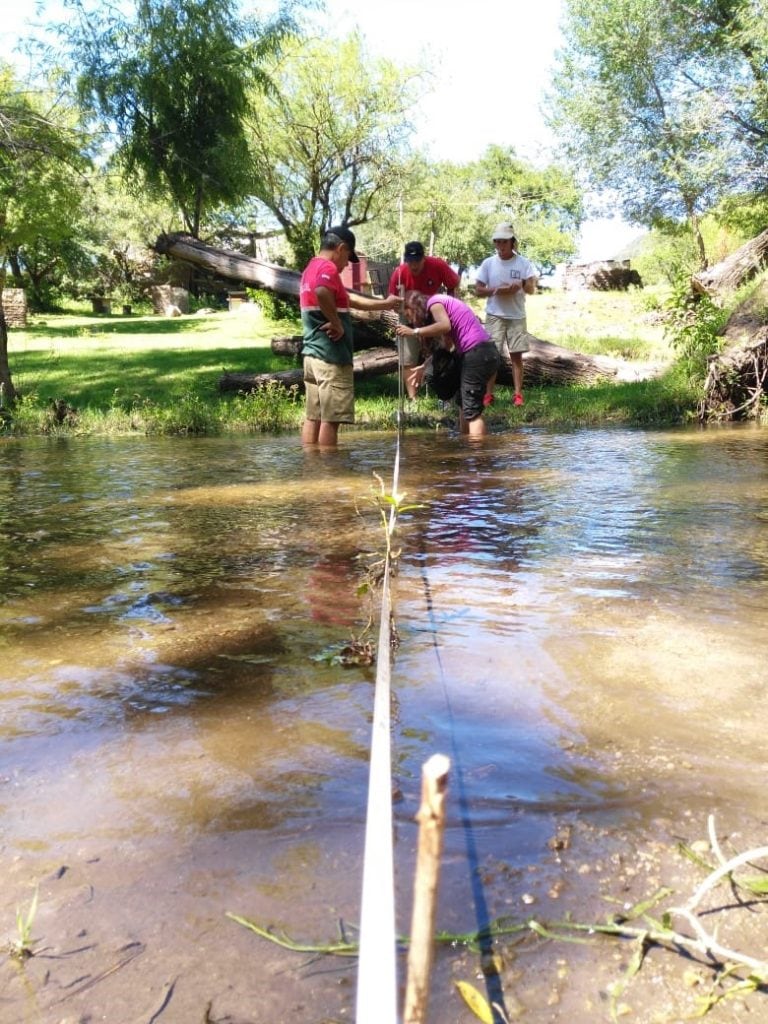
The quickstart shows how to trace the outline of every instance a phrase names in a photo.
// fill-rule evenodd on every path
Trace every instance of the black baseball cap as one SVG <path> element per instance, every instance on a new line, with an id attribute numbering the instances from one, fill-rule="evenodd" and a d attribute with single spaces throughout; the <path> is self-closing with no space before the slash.
<path id="1" fill-rule="evenodd" d="M 406 244 L 404 250 L 404 260 L 407 262 L 417 262 L 426 256 L 423 244 L 418 241 L 411 241 Z"/>
<path id="2" fill-rule="evenodd" d="M 351 262 L 359 262 L 359 258 L 355 251 L 356 243 L 356 239 L 354 234 L 351 230 L 344 226 L 332 226 L 327 229 L 326 234 L 333 234 L 348 246 L 350 253 L 349 258 Z"/>

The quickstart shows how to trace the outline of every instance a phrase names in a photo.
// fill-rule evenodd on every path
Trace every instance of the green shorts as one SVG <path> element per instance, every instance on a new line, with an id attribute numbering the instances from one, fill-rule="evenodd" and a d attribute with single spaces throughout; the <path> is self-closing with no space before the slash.
<path id="1" fill-rule="evenodd" d="M 507 357 L 512 353 L 520 353 L 528 351 L 530 347 L 528 342 L 527 323 L 526 318 L 518 319 L 503 318 L 490 314 L 486 316 L 485 326 L 502 357 Z"/>
<path id="2" fill-rule="evenodd" d="M 331 423 L 354 423 L 354 380 L 352 364 L 332 364 L 312 356 L 305 356 L 303 361 L 305 389 L 305 416 L 309 420 Z"/>

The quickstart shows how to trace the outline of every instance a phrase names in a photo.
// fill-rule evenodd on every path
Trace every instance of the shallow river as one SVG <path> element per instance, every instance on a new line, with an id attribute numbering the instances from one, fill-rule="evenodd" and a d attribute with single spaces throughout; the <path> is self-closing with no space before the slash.
<path id="1" fill-rule="evenodd" d="M 15 914 L 40 890 L 33 930 L 40 956 L 1 967 L 0 1021 L 223 1022 L 339 1021 L 354 1016 L 354 964 L 286 952 L 227 919 L 230 910 L 310 943 L 331 942 L 358 921 L 374 667 L 341 665 L 334 656 L 351 637 L 376 640 L 361 582 L 384 549 L 374 492 L 392 484 L 393 435 L 345 434 L 338 452 L 306 451 L 295 438 L 0 440 L 0 941 L 17 937 Z M 404 434 L 399 486 L 418 507 L 400 517 L 396 540 L 401 553 L 393 588 L 398 645 L 392 658 L 397 914 L 399 932 L 408 932 L 421 764 L 437 750 L 451 757 L 452 771 L 438 927 L 465 933 L 494 918 L 590 900 L 592 880 L 649 838 L 693 840 L 705 832 L 707 814 L 720 815 L 730 830 L 765 814 L 765 699 L 768 644 L 768 432 L 733 430 L 515 432 L 473 444 L 448 433 Z M 452 960 L 450 950 L 437 959 L 433 1020 L 473 1020 L 449 983 L 462 976 L 481 987 L 469 959 Z M 558 850 L 576 851 L 572 876 L 557 879 Z"/>

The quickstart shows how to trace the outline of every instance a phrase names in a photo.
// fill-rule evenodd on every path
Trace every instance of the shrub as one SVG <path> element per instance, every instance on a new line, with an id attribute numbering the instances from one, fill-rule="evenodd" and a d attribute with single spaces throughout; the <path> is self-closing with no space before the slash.
<path id="1" fill-rule="evenodd" d="M 267 381 L 246 394 L 238 395 L 235 401 L 233 411 L 238 421 L 255 432 L 278 432 L 294 425 L 296 406 L 299 401 L 299 388 L 294 384 L 287 393 L 284 387 L 275 381 Z"/>
<path id="2" fill-rule="evenodd" d="M 298 299 L 282 296 L 265 288 L 247 288 L 246 291 L 250 300 L 256 303 L 266 317 L 274 321 L 297 320 L 300 315 Z"/>
<path id="3" fill-rule="evenodd" d="M 687 279 L 682 279 L 676 285 L 666 307 L 668 312 L 665 328 L 665 334 L 678 355 L 679 360 L 691 378 L 703 381 L 706 376 L 708 357 L 722 348 L 720 333 L 728 317 L 728 313 L 714 304 L 708 296 L 695 295 L 691 291 Z"/>

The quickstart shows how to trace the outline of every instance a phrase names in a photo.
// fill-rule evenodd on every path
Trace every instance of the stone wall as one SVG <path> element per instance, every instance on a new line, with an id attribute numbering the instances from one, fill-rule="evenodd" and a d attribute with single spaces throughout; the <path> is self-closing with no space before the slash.
<path id="1" fill-rule="evenodd" d="M 11 328 L 26 328 L 28 312 L 26 293 L 24 289 L 14 288 L 5 288 L 2 292 L 2 302 L 7 326 Z"/>

